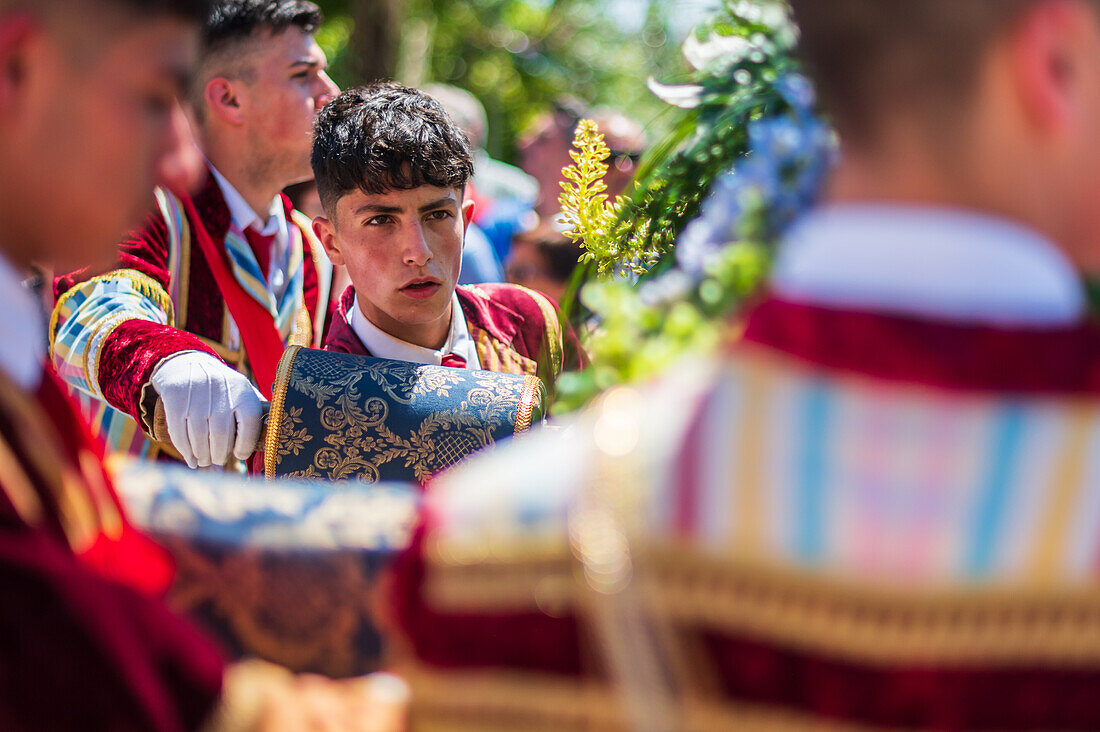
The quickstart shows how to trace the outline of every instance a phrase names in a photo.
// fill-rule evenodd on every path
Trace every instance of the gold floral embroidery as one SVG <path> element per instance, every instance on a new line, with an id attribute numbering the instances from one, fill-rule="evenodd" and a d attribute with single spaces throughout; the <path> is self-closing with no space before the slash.
<path id="1" fill-rule="evenodd" d="M 475 452 L 490 448 L 501 433 L 511 435 L 516 429 L 520 406 L 531 400 L 528 379 L 507 375 L 375 360 L 361 360 L 345 355 L 302 350 L 286 358 L 276 390 L 279 409 L 272 409 L 271 421 L 274 453 L 268 453 L 268 476 L 353 478 L 368 482 L 380 481 L 385 465 L 400 466 L 417 480 L 424 481 Z M 539 389 L 540 406 L 546 390 Z"/>

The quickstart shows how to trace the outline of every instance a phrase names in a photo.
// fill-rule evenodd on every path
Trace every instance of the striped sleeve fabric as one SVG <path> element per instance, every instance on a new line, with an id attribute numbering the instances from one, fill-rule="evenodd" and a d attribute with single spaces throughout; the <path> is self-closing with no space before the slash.
<path id="1" fill-rule="evenodd" d="M 72 388 L 99 399 L 105 399 L 100 384 L 99 364 L 104 345 L 111 334 L 122 324 L 131 320 L 141 320 L 164 326 L 173 326 L 174 316 L 171 299 L 161 284 L 151 277 L 136 270 L 122 269 L 79 283 L 60 296 L 54 310 L 50 325 L 50 354 L 57 371 Z"/>

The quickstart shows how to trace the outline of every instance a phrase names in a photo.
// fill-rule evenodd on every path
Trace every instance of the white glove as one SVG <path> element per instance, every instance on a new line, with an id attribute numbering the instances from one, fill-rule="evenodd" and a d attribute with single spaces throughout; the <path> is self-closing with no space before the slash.
<path id="1" fill-rule="evenodd" d="M 252 455 L 260 435 L 263 398 L 247 378 L 210 355 L 199 351 L 186 351 L 166 359 L 154 371 L 149 381 L 163 402 L 169 435 L 173 445 L 191 468 L 226 464 L 230 454 L 243 461 Z"/>

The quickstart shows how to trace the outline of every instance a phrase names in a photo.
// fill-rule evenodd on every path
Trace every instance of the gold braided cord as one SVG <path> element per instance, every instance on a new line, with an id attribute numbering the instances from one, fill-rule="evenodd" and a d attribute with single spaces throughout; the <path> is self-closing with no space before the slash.
<path id="1" fill-rule="evenodd" d="M 301 346 L 291 346 L 285 351 L 278 364 L 275 382 L 273 386 L 273 398 L 269 415 L 265 446 L 264 462 L 265 466 L 265 477 L 270 480 L 275 477 L 278 460 L 278 451 L 281 426 L 290 377 L 294 361 L 301 350 Z"/>
<path id="2" fill-rule="evenodd" d="M 529 431 L 533 421 L 535 406 L 541 406 L 542 401 L 541 397 L 544 389 L 541 379 L 534 376 L 528 376 L 524 378 L 521 391 L 514 430 L 514 434 L 521 434 Z"/>

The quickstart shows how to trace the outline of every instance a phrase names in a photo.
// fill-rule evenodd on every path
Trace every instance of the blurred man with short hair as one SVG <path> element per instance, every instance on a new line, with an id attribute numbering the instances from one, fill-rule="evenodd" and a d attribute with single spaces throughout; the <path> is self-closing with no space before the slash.
<path id="1" fill-rule="evenodd" d="M 121 233 L 141 217 L 148 192 L 159 181 L 185 186 L 195 153 L 178 98 L 190 76 L 198 27 L 207 6 L 198 0 L 0 0 L 0 298 L 5 303 L 0 355 L 0 634 L 6 639 L 0 652 L 0 727 L 7 729 L 95 730 L 136 729 L 178 730 L 199 728 L 214 707 L 220 691 L 223 661 L 209 643 L 165 608 L 157 597 L 172 577 L 169 559 L 129 525 L 101 462 L 102 452 L 45 360 L 45 321 L 35 297 L 19 284 L 32 264 L 64 268 L 109 265 Z"/>
<path id="2" fill-rule="evenodd" d="M 543 435 L 474 462 L 432 485 L 421 538 L 398 572 L 397 609 L 420 659 L 413 677 L 414 717 L 433 729 L 458 729 L 472 715 L 495 730 L 533 728 L 1087 730 L 1100 728 L 1100 612 L 1100 329 L 1088 320 L 1081 276 L 1100 265 L 1100 8 L 1093 0 L 831 0 L 793 0 L 805 54 L 841 136 L 842 154 L 820 206 L 806 213 L 781 241 L 766 293 L 743 316 L 743 337 L 721 358 L 687 362 L 649 390 L 615 389 L 561 435 Z"/>
<path id="3" fill-rule="evenodd" d="M 215 3 L 202 32 L 198 73 L 189 95 L 199 144 L 208 162 L 204 183 L 195 194 L 173 186 L 157 189 L 155 212 L 118 250 L 117 268 L 106 275 L 86 269 L 57 280 L 58 301 L 50 335 L 53 359 L 67 383 L 90 399 L 99 431 L 115 450 L 152 457 L 160 451 L 149 439 L 156 400 L 162 401 L 173 448 L 191 467 L 204 467 L 249 458 L 258 442 L 263 399 L 270 397 L 278 361 L 286 344 L 319 345 L 328 303 L 327 277 L 332 273 L 306 219 L 294 211 L 281 189 L 311 177 L 309 159 L 311 127 L 319 110 L 338 91 L 326 73 L 326 58 L 312 37 L 323 16 L 309 0 L 224 0 Z"/>

